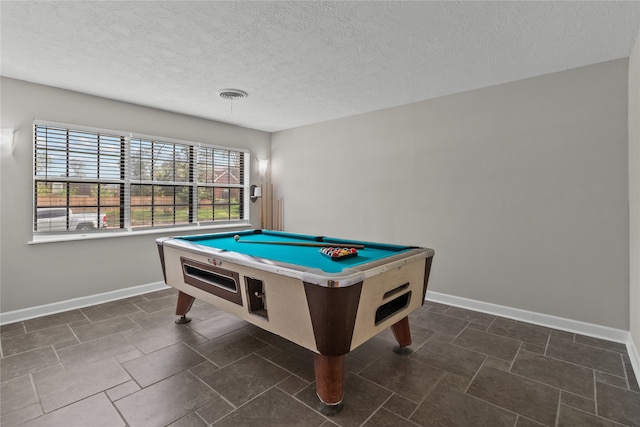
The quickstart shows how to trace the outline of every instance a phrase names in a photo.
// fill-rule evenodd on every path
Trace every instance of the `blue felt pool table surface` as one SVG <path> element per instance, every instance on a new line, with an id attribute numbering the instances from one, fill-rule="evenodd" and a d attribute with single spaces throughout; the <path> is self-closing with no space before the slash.
<path id="1" fill-rule="evenodd" d="M 243 254 L 256 257 L 295 265 L 312 269 L 318 269 L 326 273 L 339 273 L 346 269 L 386 258 L 413 249 L 409 246 L 404 246 L 365 242 L 343 239 L 322 237 L 266 230 L 250 230 L 245 231 L 205 235 L 187 236 L 178 238 L 199 245 Z M 338 247 L 342 244 L 363 244 L 365 249 L 358 249 L 357 256 L 334 260 L 320 252 L 321 247 L 314 247 L 261 243 L 250 243 L 253 242 L 287 242 L 310 243 L 332 243 L 331 246 Z M 234 239 L 235 234 L 240 237 L 240 242 Z"/>

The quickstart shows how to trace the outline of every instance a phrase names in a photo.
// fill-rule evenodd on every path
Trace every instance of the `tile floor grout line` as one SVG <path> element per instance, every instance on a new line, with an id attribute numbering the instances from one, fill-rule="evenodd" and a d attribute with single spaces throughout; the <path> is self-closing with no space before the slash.
<path id="1" fill-rule="evenodd" d="M 557 361 L 563 362 L 574 366 L 583 368 L 588 369 L 593 371 L 597 371 L 614 376 L 622 378 L 618 375 L 599 369 L 584 365 L 571 361 L 565 360 L 566 359 L 561 359 L 557 357 L 544 354 L 543 356 L 550 359 Z M 624 366 L 623 364 L 623 368 L 624 370 Z"/>
<path id="2" fill-rule="evenodd" d="M 207 426 L 211 425 L 230 414 L 234 412 L 243 405 L 248 403 L 252 401 L 256 398 L 263 393 L 260 394 L 250 399 L 246 402 L 241 405 L 237 406 L 231 402 L 215 389 L 194 374 L 192 372 L 188 371 L 190 375 L 191 375 L 206 386 L 218 394 L 218 397 L 200 406 L 199 408 L 192 411 L 197 416 L 204 421 Z M 218 400 L 219 398 L 231 406 L 232 410 L 225 414 L 217 418 L 211 423 L 207 422 L 204 418 L 197 413 L 197 411 L 208 404 Z"/>
<path id="3" fill-rule="evenodd" d="M 543 356 L 547 356 L 547 354 L 551 338 L 552 334 L 552 332 L 551 331 L 548 335 L 546 345 L 545 343 L 545 348 L 543 354 Z"/>
<path id="4" fill-rule="evenodd" d="M 509 368 L 508 372 L 511 373 L 512 373 L 512 369 L 514 364 L 520 353 L 524 344 L 524 341 L 522 341 L 521 340 L 520 345 L 509 366 Z"/>
<path id="5" fill-rule="evenodd" d="M 454 344 L 452 343 L 466 330 L 467 330 L 471 322 L 467 322 L 467 323 L 464 328 L 457 333 L 451 341 L 449 341 L 450 344 Z"/>
<path id="6" fill-rule="evenodd" d="M 529 377 L 524 376 L 520 374 L 511 372 L 506 372 L 509 374 L 517 377 L 521 379 L 533 382 L 553 389 L 558 391 L 560 396 L 563 391 L 564 391 L 571 394 L 588 399 L 588 397 L 572 391 L 561 388 L 557 386 L 551 385 Z M 595 391 L 594 389 L 594 393 L 595 395 Z M 592 368 L 591 371 L 593 371 Z M 493 368 L 496 369 L 498 368 Z"/>
<path id="7" fill-rule="evenodd" d="M 385 386 L 358 374 L 353 374 L 356 376 L 362 380 L 363 380 L 373 385 L 391 393 L 391 395 L 395 394 L 399 394 L 392 390 L 390 389 Z M 415 403 L 414 401 L 403 396 L 400 396 L 407 400 L 413 403 Z M 424 364 L 423 362 L 418 361 L 414 359 L 414 361 Z M 440 370 L 444 373 L 445 371 Z M 430 366 L 432 365 L 427 365 Z"/>
<path id="8" fill-rule="evenodd" d="M 436 332 L 425 328 L 418 325 L 409 325 L 412 326 L 416 326 L 434 333 L 421 344 L 413 349 L 412 354 L 413 355 L 414 354 L 420 349 L 424 346 L 433 338 L 436 333 Z"/>
<path id="9" fill-rule="evenodd" d="M 288 373 L 292 376 L 293 376 L 308 383 L 304 388 L 308 387 L 309 385 L 315 383 L 315 378 L 314 380 L 310 382 L 295 373 L 284 367 L 272 361 L 261 355 L 254 352 L 255 353 L 251 353 L 271 364 Z M 284 378 L 284 379 L 273 385 L 276 386 L 288 378 Z M 230 365 L 225 365 L 228 366 Z"/>
<path id="10" fill-rule="evenodd" d="M 561 400 L 562 395 L 562 391 L 561 389 L 558 395 L 558 401 L 556 411 L 556 416 L 554 426 L 557 426 L 559 422 L 560 418 Z"/>
<path id="11" fill-rule="evenodd" d="M 363 422 L 359 424 L 359 427 L 364 427 L 367 422 L 376 414 L 381 410 L 382 406 L 381 404 L 380 406 L 375 409 Z M 386 403 L 386 400 L 385 401 Z"/>
<path id="12" fill-rule="evenodd" d="M 290 376 L 285 378 L 274 385 L 274 387 L 275 387 L 284 392 L 288 395 L 293 396 L 293 395 L 298 393 L 308 387 L 311 383 L 303 379 L 292 374 Z M 294 392 L 291 392 L 294 394 L 289 393 L 283 388 L 280 385 L 292 377 L 296 377 L 294 378 L 299 379 L 305 383 L 304 386 Z"/>
<path id="13" fill-rule="evenodd" d="M 237 406 L 235 405 L 226 398 L 219 392 L 215 388 L 208 384 L 202 379 L 189 370 L 189 368 L 185 370 L 172 375 L 173 376 L 177 375 L 183 372 L 186 372 L 208 388 L 214 391 L 218 396 L 217 398 L 212 400 L 213 402 L 219 398 L 223 400 L 229 404 L 233 408 L 232 412 L 239 408 L 239 407 L 243 405 Z M 254 398 L 250 399 L 244 403 L 247 403 L 257 397 L 256 395 Z M 205 406 L 208 402 L 199 407 Z"/>
<path id="14" fill-rule="evenodd" d="M 360 376 L 360 374 L 368 368 L 379 359 L 373 360 L 375 361 L 367 362 L 356 358 L 356 361 L 360 362 L 364 365 L 361 369 L 356 372 L 357 371 L 350 371 L 354 374 Z M 345 357 L 345 371 L 346 369 L 347 371 L 346 366 L 347 361 Z"/>
<path id="15" fill-rule="evenodd" d="M 627 390 L 631 390 L 630 382 L 628 376 L 628 374 L 625 361 L 623 356 L 621 353 L 620 355 L 623 368 L 624 376 L 626 382 L 627 388 Z"/>
<path id="16" fill-rule="evenodd" d="M 599 346 L 589 344 L 575 341 L 574 344 L 578 344 L 579 345 L 597 349 L 613 353 L 619 354 L 622 356 L 625 354 L 620 351 L 611 349 L 610 348 L 606 348 Z"/>
<path id="17" fill-rule="evenodd" d="M 479 368 L 467 387 L 464 392 L 467 395 L 508 412 L 515 414 L 517 416 L 522 415 L 512 410 L 513 409 L 506 408 L 490 401 L 486 400 L 481 397 L 468 393 L 468 391 L 475 378 L 478 374 L 480 370 L 484 367 L 486 362 L 489 356 L 487 358 Z M 517 373 L 505 372 L 508 374 L 515 376 L 519 378 L 537 383 L 553 389 L 558 391 L 558 399 L 560 399 L 562 391 L 560 388 L 546 384 L 536 380 L 516 374 Z"/>
<path id="18" fill-rule="evenodd" d="M 483 399 L 482 397 L 471 394 L 470 394 L 465 391 L 464 394 L 473 399 L 475 399 L 482 402 L 506 412 L 510 413 L 516 416 L 516 419 L 521 415 L 513 410 L 499 405 L 490 401 Z M 474 380 L 472 380 L 469 385 L 470 386 L 473 381 Z M 528 418 L 523 416 L 522 416 L 524 418 Z"/>
<path id="19" fill-rule="evenodd" d="M 48 412 L 44 412 L 44 407 L 42 406 L 43 411 L 43 415 L 40 416 L 42 416 L 54 413 L 64 408 L 67 408 L 77 403 L 96 396 L 100 394 L 104 394 L 106 399 L 111 403 L 111 405 L 115 407 L 114 403 L 112 402 L 106 394 L 106 390 L 99 390 L 101 391 L 96 391 L 95 393 L 84 396 L 81 398 L 75 401 L 67 403 Z"/>
<path id="20" fill-rule="evenodd" d="M 483 353 L 479 353 L 485 355 L 485 358 L 476 371 L 472 377 L 464 391 L 465 394 L 468 394 L 468 391 L 471 385 L 482 368 L 485 364 L 489 357 L 490 356 Z"/>
<path id="21" fill-rule="evenodd" d="M 123 413 L 120 410 L 116 404 L 116 401 L 112 401 L 107 394 L 106 391 L 102 391 L 104 392 L 106 398 L 114 409 L 118 415 L 127 427 L 131 425 L 130 424 L 127 420 Z"/>
<path id="22" fill-rule="evenodd" d="M 495 318 L 493 320 L 489 325 L 490 326 L 488 326 L 486 331 L 488 331 L 493 325 L 497 320 L 498 318 L 498 316 L 495 316 Z"/>
<path id="23" fill-rule="evenodd" d="M 67 371 L 67 367 L 65 365 L 62 361 L 58 353 L 58 352 L 53 344 L 48 345 L 51 347 L 55 355 L 57 360 L 62 368 L 65 372 Z M 39 372 L 41 371 L 36 371 Z M 45 347 L 47 347 L 46 345 Z"/>
<path id="24" fill-rule="evenodd" d="M 163 378 L 163 379 L 150 384 L 145 387 L 143 387 L 129 371 L 124 365 L 124 364 L 119 362 L 113 357 L 119 364 L 121 367 L 127 374 L 131 379 L 131 380 L 141 389 L 137 391 L 143 390 L 148 387 L 152 386 L 152 385 L 164 380 L 167 379 L 167 378 Z M 169 378 L 177 374 L 172 374 Z M 136 359 L 131 359 L 134 360 Z"/>
<path id="25" fill-rule="evenodd" d="M 83 343 L 82 342 L 77 335 L 71 326 L 68 323 L 64 325 L 69 329 L 71 333 L 75 338 L 77 340 L 77 344 L 73 344 L 75 345 Z"/>
<path id="26" fill-rule="evenodd" d="M 324 425 L 327 421 L 331 421 L 331 417 L 330 416 L 326 416 L 320 412 L 317 408 L 318 407 L 313 407 L 308 404 L 302 400 L 297 396 L 302 390 L 301 390 L 297 393 L 294 395 L 290 395 L 283 391 L 279 389 L 277 390 L 279 390 L 286 394 L 297 402 L 308 408 L 317 414 L 324 418 L 325 421 L 320 425 Z M 274 385 L 265 391 L 265 392 L 271 389 L 276 388 L 278 388 Z M 309 387 L 312 383 L 308 384 L 305 388 Z M 257 395 L 254 399 L 258 397 Z M 318 398 L 318 402 L 320 402 L 319 400 Z M 336 424 L 338 423 L 333 423 Z"/>
<path id="27" fill-rule="evenodd" d="M 489 324 L 489 325 L 484 325 L 475 321 L 473 320 L 475 319 L 468 318 L 464 318 L 453 316 L 446 313 L 451 310 L 455 306 L 450 306 L 445 312 L 441 313 L 440 314 L 449 318 L 453 319 L 467 322 L 470 324 L 476 324 L 476 325 L 485 327 L 488 329 L 492 323 L 494 323 L 498 316 L 492 315 L 487 315 L 494 318 Z M 461 307 L 457 307 L 458 309 L 462 309 Z M 464 309 L 462 310 L 466 310 L 468 309 Z"/>
<path id="28" fill-rule="evenodd" d="M 130 320 L 134 323 L 140 328 L 145 328 L 142 325 L 137 322 L 133 318 L 129 317 L 130 316 L 128 315 L 133 313 L 128 313 L 123 316 L 127 318 Z"/>
<path id="29" fill-rule="evenodd" d="M 36 398 L 36 402 L 38 405 L 40 409 L 41 415 L 39 415 L 39 417 L 45 415 L 44 407 L 42 403 L 42 400 L 35 384 L 35 381 L 33 377 L 33 373 L 29 374 L 30 382 L 31 382 L 32 390 Z"/>
<path id="30" fill-rule="evenodd" d="M 598 413 L 599 411 L 597 397 L 597 385 L 598 383 L 596 379 L 595 370 L 594 371 L 594 397 L 595 411 L 595 415 L 600 418 L 606 420 L 619 424 L 622 426 L 627 424 L 625 424 L 619 423 L 619 422 L 604 416 Z M 633 391 L 626 389 L 626 390 L 616 386 L 610 384 L 602 383 L 601 384 L 612 387 L 616 387 L 626 392 L 630 391 L 633 392 Z M 575 408 L 578 409 L 579 411 L 579 408 Z"/>
<path id="31" fill-rule="evenodd" d="M 587 415 L 591 415 L 596 417 L 600 420 L 604 420 L 610 423 L 613 423 L 614 426 L 627 427 L 635 427 L 628 424 L 624 424 L 622 423 L 600 415 L 596 415 L 592 413 L 586 411 L 580 408 L 575 407 L 570 405 L 564 405 L 568 407 L 569 407 L 573 410 L 583 413 Z"/>
<path id="32" fill-rule="evenodd" d="M 79 308 L 78 310 L 85 318 L 90 324 L 95 323 L 93 322 L 89 318 L 82 310 L 82 308 Z"/>
<path id="33" fill-rule="evenodd" d="M 212 423 L 207 422 L 198 412 L 198 410 L 196 410 L 191 413 L 194 413 L 196 417 L 197 417 L 208 427 L 219 420 L 219 419 L 223 418 L 226 414 L 222 416 L 217 419 Z M 181 419 L 186 417 L 190 415 L 188 414 L 181 418 Z M 199 408 L 199 409 L 205 406 L 206 405 L 204 405 Z M 216 400 L 218 399 L 214 399 L 214 401 Z"/>
<path id="34" fill-rule="evenodd" d="M 574 339 L 573 344 L 586 347 L 592 349 L 596 349 L 619 355 L 622 357 L 624 355 L 620 351 L 614 350 L 609 349 L 601 347 L 575 341 L 575 338 Z M 573 334 L 574 338 L 576 334 Z"/>
<path id="35" fill-rule="evenodd" d="M 359 427 L 366 427 L 367 422 L 373 418 L 376 414 L 383 410 L 390 412 L 390 413 L 398 416 L 404 420 L 405 421 L 417 427 L 420 427 L 420 424 L 417 423 L 394 412 L 388 409 L 383 407 L 384 403 L 386 403 L 391 397 L 391 396 L 380 406 L 368 417 L 360 424 L 359 423 Z"/>
<path id="36" fill-rule="evenodd" d="M 135 381 L 132 377 L 131 380 L 117 385 L 113 387 L 103 390 L 111 402 L 112 401 L 115 405 L 115 402 L 119 401 L 141 390 L 142 390 L 142 388 L 133 391 L 127 394 L 125 394 L 121 396 L 116 399 L 112 399 L 108 394 L 108 392 L 117 388 L 125 385 L 130 382 L 131 382 L 135 383 L 139 388 L 139 386 Z"/>
<path id="37" fill-rule="evenodd" d="M 488 334 L 493 336 L 496 337 L 507 339 L 513 341 L 524 342 L 523 340 L 511 337 L 486 330 L 487 331 L 481 331 L 476 329 L 470 328 L 470 330 L 471 330 Z M 462 332 L 467 329 L 468 329 L 466 326 L 465 328 Z"/>
<path id="38" fill-rule="evenodd" d="M 382 403 L 377 410 L 373 412 L 376 412 L 381 408 L 388 402 L 389 402 L 394 395 L 396 395 L 398 394 L 394 392 L 386 399 Z"/>
<path id="39" fill-rule="evenodd" d="M 182 344 L 202 357 L 208 362 L 213 364 L 217 369 L 218 370 L 222 369 L 222 366 L 220 366 L 214 362 L 210 359 L 203 353 L 194 348 L 192 345 L 187 343 L 183 341 L 181 341 Z M 206 343 L 212 340 L 207 340 L 209 341 L 205 341 L 205 343 Z M 205 344 L 204 343 L 200 343 L 203 344 Z M 227 366 L 229 365 L 224 365 Z"/>
<path id="40" fill-rule="evenodd" d="M 599 373 L 604 375 L 607 376 L 618 378 L 625 381 L 625 377 L 613 374 L 603 371 L 599 369 L 592 368 L 590 368 L 596 372 L 596 376 Z M 597 379 L 595 380 L 599 382 L 610 386 L 620 388 L 627 391 L 634 391 L 629 388 L 627 381 L 627 386 L 618 386 L 620 385 L 610 383 L 604 380 L 598 381 Z"/>
<path id="41" fill-rule="evenodd" d="M 596 372 L 597 371 L 593 370 L 593 377 L 594 397 L 594 406 L 595 406 L 594 410 L 594 414 L 597 416 L 599 416 L 598 411 L 597 392 L 597 385 Z"/>
<path id="42" fill-rule="evenodd" d="M 416 412 L 420 407 L 428 398 L 431 393 L 435 390 L 440 383 L 440 382 L 444 380 L 445 376 L 446 375 L 442 375 L 441 377 L 436 383 L 429 393 L 426 394 L 420 401 L 415 408 L 414 408 L 406 419 L 410 419 Z M 413 403 L 414 402 L 408 399 L 407 399 L 402 396 L 400 396 L 400 397 Z M 438 404 L 436 403 L 434 402 L 434 404 Z"/>

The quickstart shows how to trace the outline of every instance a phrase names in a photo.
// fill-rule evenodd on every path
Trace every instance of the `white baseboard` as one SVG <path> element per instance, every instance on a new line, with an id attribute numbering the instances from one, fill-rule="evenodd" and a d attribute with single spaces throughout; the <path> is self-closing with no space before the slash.
<path id="1" fill-rule="evenodd" d="M 589 323 L 520 309 L 460 297 L 427 290 L 426 300 L 476 311 L 508 318 L 542 326 L 615 342 L 626 344 L 627 350 L 636 378 L 640 381 L 640 356 L 629 331 Z"/>
<path id="2" fill-rule="evenodd" d="M 0 313 L 0 325 L 4 325 L 34 318 L 90 306 L 130 297 L 151 292 L 170 288 L 163 282 L 157 282 L 148 284 L 87 296 L 34 307 L 17 310 L 4 313 Z"/>
<path id="3" fill-rule="evenodd" d="M 638 382 L 640 382 L 640 355 L 638 349 L 630 335 L 629 341 L 626 344 L 628 353 L 634 373 Z"/>

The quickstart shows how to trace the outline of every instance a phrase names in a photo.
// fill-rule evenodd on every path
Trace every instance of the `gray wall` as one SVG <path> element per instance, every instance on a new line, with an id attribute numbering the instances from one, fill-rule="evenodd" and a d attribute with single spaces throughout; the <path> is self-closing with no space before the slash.
<path id="1" fill-rule="evenodd" d="M 376 112 L 275 133 L 272 137 L 272 179 L 279 195 L 284 195 L 285 229 L 289 231 L 427 246 L 436 249 L 430 289 L 452 295 L 627 330 L 629 326 L 629 237 L 627 162 L 627 60 L 623 59 Z"/>
<path id="2" fill-rule="evenodd" d="M 162 276 L 154 240 L 162 234 L 32 245 L 27 244 L 32 238 L 33 177 L 33 120 L 38 119 L 108 129 L 128 131 L 157 136 L 249 149 L 254 163 L 258 157 L 269 158 L 270 134 L 262 132 L 170 113 L 2 77 L 1 84 L 1 128 L 15 128 L 16 145 L 12 156 L 3 153 L 0 159 L 0 193 L 1 267 L 0 271 L 1 303 L 0 311 L 5 312 L 161 281 Z M 258 181 L 257 167 L 253 163 L 252 183 Z M 254 224 L 258 212 L 251 213 Z"/>
<path id="3" fill-rule="evenodd" d="M 630 57 L 629 72 L 629 193 L 630 215 L 630 332 L 636 348 L 640 350 L 640 33 L 639 33 Z"/>
<path id="4" fill-rule="evenodd" d="M 640 78 L 628 77 L 627 60 L 619 60 L 273 134 L 250 130 L 19 81 L 2 78 L 1 124 L 16 129 L 16 148 L 12 156 L 0 156 L 0 277 L 2 313 L 162 280 L 153 240 L 160 235 L 30 245 L 32 197 L 32 122 L 36 119 L 123 130 L 250 149 L 253 157 L 268 158 L 272 139 L 271 175 L 278 195 L 284 195 L 286 230 L 428 246 L 437 249 L 430 289 L 447 294 L 629 330 L 629 312 L 637 319 L 640 301 L 629 303 L 629 235 L 627 163 L 627 128 L 637 150 L 637 124 L 627 119 L 627 98 L 637 90 Z M 637 74 L 638 43 L 632 55 Z M 631 297 L 638 296 L 637 284 L 632 282 Z M 640 342 L 637 328 L 631 328 L 636 343 Z M 260 181 L 255 170 L 251 182 Z"/>

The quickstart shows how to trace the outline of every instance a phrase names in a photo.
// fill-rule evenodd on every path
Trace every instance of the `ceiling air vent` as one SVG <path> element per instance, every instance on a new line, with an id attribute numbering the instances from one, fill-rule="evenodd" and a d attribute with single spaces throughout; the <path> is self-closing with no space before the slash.
<path id="1" fill-rule="evenodd" d="M 218 94 L 221 98 L 229 100 L 237 100 L 248 97 L 248 93 L 244 91 L 237 89 L 223 89 L 218 91 Z"/>

